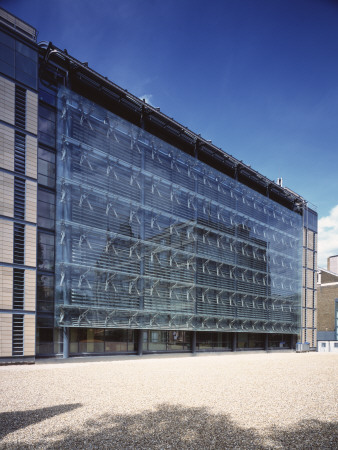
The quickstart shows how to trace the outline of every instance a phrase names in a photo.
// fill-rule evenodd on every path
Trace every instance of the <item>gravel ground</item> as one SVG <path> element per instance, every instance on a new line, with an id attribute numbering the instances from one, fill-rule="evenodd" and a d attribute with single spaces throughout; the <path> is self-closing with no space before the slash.
<path id="1" fill-rule="evenodd" d="M 235 449 L 299 448 L 304 449 L 338 449 L 338 355 L 315 353 L 300 354 L 292 353 L 262 353 L 200 355 L 196 357 L 181 355 L 171 356 L 111 358 L 80 362 L 53 363 L 39 362 L 33 366 L 0 366 L 0 440 L 0 448 L 110 448 L 175 449 L 179 448 L 200 449 L 224 448 Z"/>

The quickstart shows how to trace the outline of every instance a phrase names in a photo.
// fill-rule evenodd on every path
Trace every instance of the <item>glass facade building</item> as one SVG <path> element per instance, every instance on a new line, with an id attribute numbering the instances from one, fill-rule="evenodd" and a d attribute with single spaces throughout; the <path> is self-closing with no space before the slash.
<path id="1" fill-rule="evenodd" d="M 276 203 L 202 162 L 68 89 L 60 89 L 58 95 L 58 130 L 56 220 L 56 281 L 55 326 L 171 330 L 276 332 L 290 334 L 297 333 L 300 321 L 302 222 L 301 216 Z"/>
<path id="2" fill-rule="evenodd" d="M 120 353 L 221 351 L 293 347 L 297 337 L 315 335 L 315 289 L 308 281 L 316 266 L 317 214 L 310 210 L 302 197 L 278 185 L 110 81 L 51 44 L 30 44 L 36 54 L 25 51 L 22 44 L 7 46 L 17 64 L 10 73 L 7 67 L 1 68 L 4 80 L 11 78 L 16 86 L 18 102 L 15 110 L 20 119 L 20 89 L 35 90 L 39 102 L 34 112 L 23 109 L 27 124 L 34 114 L 37 121 L 35 136 L 35 172 L 24 180 L 35 182 L 35 197 L 27 197 L 27 205 L 36 207 L 35 226 L 36 251 L 29 266 L 22 266 L 34 274 L 34 308 L 30 313 L 35 322 L 35 356 Z M 17 271 L 20 267 L 13 262 L 12 286 L 20 284 Z M 29 64 L 20 64 L 23 57 L 34 61 L 35 73 Z M 32 226 L 32 220 L 20 219 L 17 225 Z M 16 34 L 2 23 L 3 35 Z M 20 133 L 20 122 L 7 125 Z M 10 173 L 12 169 L 4 166 L 0 171 Z M 0 265 L 7 268 L 9 263 L 4 260 Z M 28 282 L 21 289 L 28 290 Z"/>

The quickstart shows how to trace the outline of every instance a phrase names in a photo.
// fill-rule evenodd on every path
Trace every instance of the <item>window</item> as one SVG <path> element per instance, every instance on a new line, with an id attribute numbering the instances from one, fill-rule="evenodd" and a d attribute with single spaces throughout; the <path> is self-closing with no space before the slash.
<path id="1" fill-rule="evenodd" d="M 37 85 L 37 52 L 26 45 L 16 40 L 15 63 L 16 79 L 34 89 L 36 89 Z"/>
<path id="2" fill-rule="evenodd" d="M 38 191 L 38 226 L 44 228 L 48 229 L 53 230 L 55 226 L 55 194 L 50 192 L 45 191 L 39 188 Z"/>
<path id="3" fill-rule="evenodd" d="M 38 183 L 42 185 L 46 186 L 50 188 L 55 188 L 55 153 L 46 149 L 38 148 Z"/>
<path id="4" fill-rule="evenodd" d="M 45 233 L 38 231 L 38 268 L 41 270 L 50 271 L 54 270 L 54 235 Z"/>
<path id="5" fill-rule="evenodd" d="M 39 83 L 39 100 L 41 100 L 46 103 L 47 103 L 52 106 L 56 106 L 56 94 L 54 85 L 48 86 L 46 81 L 44 80 L 43 82 L 40 78 Z"/>
<path id="6" fill-rule="evenodd" d="M 0 32 L 0 72 L 4 73 L 4 74 L 14 78 L 15 74 L 14 68 L 15 62 L 14 64 L 15 58 L 15 40 L 11 37 L 5 33 Z"/>
<path id="7" fill-rule="evenodd" d="M 37 310 L 40 312 L 53 313 L 54 309 L 54 275 L 38 274 L 37 277 Z"/>
<path id="8" fill-rule="evenodd" d="M 326 347 L 326 343 L 321 343 L 321 347 L 325 347 L 324 348 Z"/>
<path id="9" fill-rule="evenodd" d="M 56 146 L 55 145 L 55 112 L 47 107 L 40 104 L 39 107 L 39 126 L 38 124 L 39 132 L 39 138 L 40 142 L 52 147 Z"/>

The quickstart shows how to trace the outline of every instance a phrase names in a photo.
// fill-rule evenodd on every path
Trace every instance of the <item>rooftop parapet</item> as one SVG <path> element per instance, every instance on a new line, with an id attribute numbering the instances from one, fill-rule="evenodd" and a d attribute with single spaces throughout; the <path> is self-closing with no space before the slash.
<path id="1" fill-rule="evenodd" d="M 37 35 L 38 33 L 36 29 L 30 25 L 0 7 L 0 24 L 3 24 L 10 28 L 15 30 L 18 33 L 35 43 L 37 42 Z"/>

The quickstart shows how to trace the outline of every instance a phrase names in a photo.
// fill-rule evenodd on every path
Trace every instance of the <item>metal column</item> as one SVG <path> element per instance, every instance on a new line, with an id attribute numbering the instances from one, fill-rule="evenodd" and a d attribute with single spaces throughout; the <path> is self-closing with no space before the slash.
<path id="1" fill-rule="evenodd" d="M 191 350 L 193 355 L 196 355 L 196 331 L 193 331 L 192 333 Z"/>
<path id="2" fill-rule="evenodd" d="M 144 331 L 142 330 L 138 330 L 138 345 L 137 352 L 138 356 L 142 356 L 143 354 L 143 339 Z"/>
<path id="3" fill-rule="evenodd" d="M 236 352 L 237 350 L 237 333 L 235 333 L 237 332 L 233 333 L 232 349 L 233 352 Z"/>
<path id="4" fill-rule="evenodd" d="M 68 327 L 64 327 L 63 330 L 63 358 L 69 358 L 69 329 Z"/>

